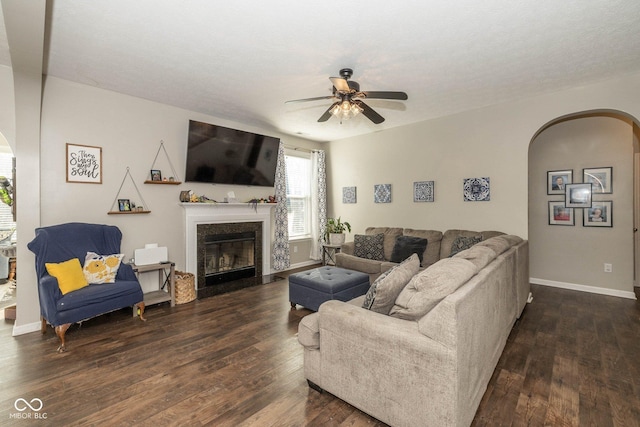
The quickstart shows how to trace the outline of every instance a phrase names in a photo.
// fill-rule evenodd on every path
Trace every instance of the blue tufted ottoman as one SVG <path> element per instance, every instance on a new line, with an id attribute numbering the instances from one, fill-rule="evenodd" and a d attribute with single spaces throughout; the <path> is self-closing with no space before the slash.
<path id="1" fill-rule="evenodd" d="M 289 298 L 292 309 L 298 304 L 313 311 L 317 311 L 320 305 L 324 302 L 333 299 L 343 301 L 348 301 L 366 293 L 370 286 L 368 274 L 341 268 L 330 266 L 325 266 L 293 274 L 289 276 Z"/>

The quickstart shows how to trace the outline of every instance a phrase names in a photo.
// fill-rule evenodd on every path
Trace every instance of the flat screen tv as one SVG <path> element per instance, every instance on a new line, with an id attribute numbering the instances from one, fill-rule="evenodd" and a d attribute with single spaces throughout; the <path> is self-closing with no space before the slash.
<path id="1" fill-rule="evenodd" d="M 202 182 L 207 183 L 273 187 L 275 176 L 279 145 L 280 140 L 277 138 L 190 120 L 189 127 L 185 177 L 186 182 Z"/>

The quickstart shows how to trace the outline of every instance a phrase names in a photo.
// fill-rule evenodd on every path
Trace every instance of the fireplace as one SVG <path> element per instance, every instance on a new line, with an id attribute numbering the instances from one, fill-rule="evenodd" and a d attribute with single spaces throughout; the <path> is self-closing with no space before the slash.
<path id="1" fill-rule="evenodd" d="M 263 283 L 264 278 L 270 274 L 271 240 L 270 228 L 272 204 L 258 204 L 257 207 L 247 204 L 230 204 L 180 203 L 185 210 L 186 226 L 185 230 L 186 244 L 186 268 L 196 276 L 196 290 L 199 299 Z"/>

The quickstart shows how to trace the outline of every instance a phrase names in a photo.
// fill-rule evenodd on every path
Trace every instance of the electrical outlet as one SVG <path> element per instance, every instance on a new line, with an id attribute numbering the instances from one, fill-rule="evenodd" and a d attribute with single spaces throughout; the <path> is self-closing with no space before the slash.
<path id="1" fill-rule="evenodd" d="M 604 263 L 604 272 L 609 273 L 613 272 L 612 271 L 612 264 L 608 263 Z"/>
<path id="2" fill-rule="evenodd" d="M 298 246 L 294 245 L 293 248 L 293 252 L 296 253 L 298 252 Z"/>

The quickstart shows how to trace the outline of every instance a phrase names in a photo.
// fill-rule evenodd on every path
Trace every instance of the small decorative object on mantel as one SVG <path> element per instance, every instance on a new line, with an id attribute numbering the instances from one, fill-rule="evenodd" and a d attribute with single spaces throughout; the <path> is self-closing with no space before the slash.
<path id="1" fill-rule="evenodd" d="M 163 142 L 161 139 L 160 145 L 150 169 L 149 179 L 145 180 L 145 184 L 164 184 L 177 185 L 182 183 L 176 178 L 177 174 L 172 164 L 165 147 Z M 173 175 L 169 177 L 162 177 L 161 170 L 157 169 L 154 169 L 157 160 L 161 150 L 163 151 L 170 167 Z"/>
<path id="2" fill-rule="evenodd" d="M 325 242 L 329 243 L 331 245 L 340 245 L 344 243 L 345 239 L 345 231 L 347 230 L 351 233 L 351 226 L 348 221 L 342 222 L 340 217 L 336 218 L 328 218 L 324 238 Z"/>

